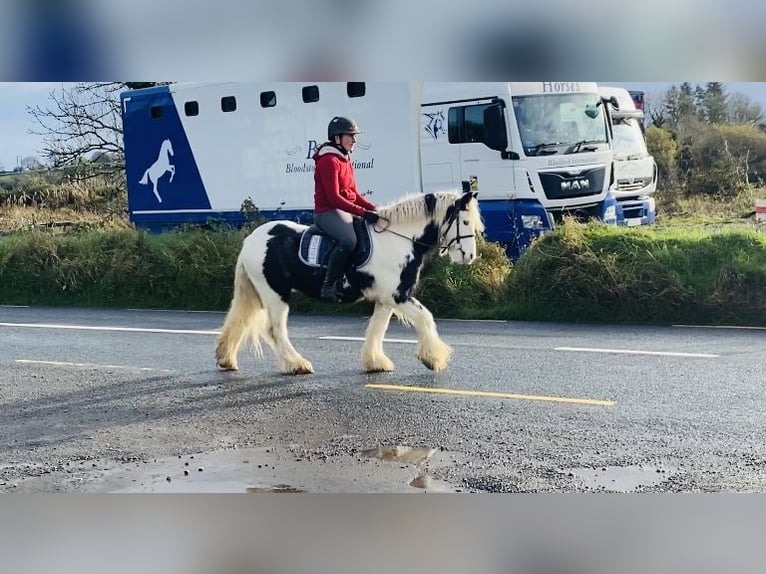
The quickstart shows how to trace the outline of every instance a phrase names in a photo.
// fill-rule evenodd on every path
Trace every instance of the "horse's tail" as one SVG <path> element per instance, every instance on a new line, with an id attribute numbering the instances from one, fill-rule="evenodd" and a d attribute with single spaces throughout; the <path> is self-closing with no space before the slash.
<path id="1" fill-rule="evenodd" d="M 143 176 L 139 182 L 139 184 L 145 185 L 149 183 L 148 177 L 149 171 L 149 169 L 148 169 L 144 172 Z"/>
<path id="2" fill-rule="evenodd" d="M 235 270 L 233 298 L 226 316 L 222 330 L 217 341 L 216 357 L 218 366 L 226 370 L 237 370 L 237 352 L 243 340 L 248 333 L 251 337 L 257 356 L 262 357 L 262 350 L 260 339 L 264 336 L 267 323 L 267 315 L 261 299 L 246 270 L 242 261 L 238 260 Z"/>

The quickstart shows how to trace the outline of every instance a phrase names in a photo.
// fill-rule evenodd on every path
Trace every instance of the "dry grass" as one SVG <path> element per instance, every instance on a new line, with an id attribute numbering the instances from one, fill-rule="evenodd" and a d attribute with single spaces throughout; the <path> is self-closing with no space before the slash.
<path id="1" fill-rule="evenodd" d="M 69 208 L 49 209 L 48 208 L 7 205 L 0 207 L 0 233 L 5 233 L 38 229 L 66 230 L 87 228 L 92 229 L 128 229 L 130 225 L 126 218 L 120 215 L 107 214 L 86 210 Z"/>
<path id="2" fill-rule="evenodd" d="M 733 197 L 727 198 L 719 198 L 700 195 L 686 195 L 680 190 L 659 190 L 655 197 L 657 204 L 658 222 L 659 226 L 671 225 L 676 226 L 682 225 L 715 224 L 754 224 L 755 199 L 766 199 L 766 188 L 750 188 Z"/>

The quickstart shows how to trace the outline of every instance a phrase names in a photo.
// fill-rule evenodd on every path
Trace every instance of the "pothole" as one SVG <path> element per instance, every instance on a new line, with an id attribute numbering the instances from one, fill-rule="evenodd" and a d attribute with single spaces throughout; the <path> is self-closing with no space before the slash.
<path id="1" fill-rule="evenodd" d="M 675 471 L 664 467 L 620 466 L 607 466 L 595 468 L 571 468 L 563 471 L 571 477 L 578 478 L 591 488 L 620 492 L 629 492 L 637 490 L 642 487 L 649 487 L 658 485 L 669 478 Z"/>

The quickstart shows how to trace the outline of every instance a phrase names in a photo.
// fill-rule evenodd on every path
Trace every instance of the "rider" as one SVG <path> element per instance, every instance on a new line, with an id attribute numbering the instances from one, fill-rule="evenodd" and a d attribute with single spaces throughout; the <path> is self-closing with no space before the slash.
<path id="1" fill-rule="evenodd" d="M 328 141 L 321 145 L 313 156 L 316 165 L 314 174 L 315 184 L 315 223 L 337 242 L 331 253 L 320 295 L 323 300 L 338 300 L 338 284 L 345 271 L 348 261 L 356 246 L 357 240 L 353 225 L 353 216 L 361 217 L 371 225 L 379 220 L 375 205 L 360 195 L 357 189 L 353 165 L 350 157 L 360 131 L 355 121 L 349 118 L 336 116 L 328 124 Z"/>

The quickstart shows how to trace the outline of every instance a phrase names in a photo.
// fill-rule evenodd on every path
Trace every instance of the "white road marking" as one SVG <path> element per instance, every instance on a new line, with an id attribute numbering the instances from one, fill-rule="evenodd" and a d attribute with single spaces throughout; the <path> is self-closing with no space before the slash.
<path id="1" fill-rule="evenodd" d="M 557 347 L 553 350 L 559 351 L 578 352 L 607 353 L 620 354 L 652 355 L 685 357 L 704 358 L 715 358 L 720 356 L 716 354 L 696 353 L 671 352 L 655 351 L 648 351 L 621 349 L 589 348 L 569 347 Z"/>
<path id="2" fill-rule="evenodd" d="M 0 304 L 0 308 L 29 308 L 29 305 L 16 305 L 6 304 L 2 304 L 1 306 Z"/>
<path id="3" fill-rule="evenodd" d="M 357 341 L 361 342 L 365 341 L 365 337 L 355 337 L 333 336 L 324 336 L 318 338 L 321 340 L 350 341 Z M 399 343 L 412 344 L 416 344 L 419 342 L 417 340 L 407 339 L 384 339 L 383 342 L 390 343 Z"/>
<path id="4" fill-rule="evenodd" d="M 463 319 L 445 318 L 437 319 L 437 322 L 465 322 L 488 323 L 507 323 L 507 320 L 501 320 L 479 319 Z"/>
<path id="5" fill-rule="evenodd" d="M 720 356 L 711 354 L 652 351 L 647 351 L 616 349 L 586 348 L 570 347 L 558 347 L 553 350 L 560 351 L 609 353 L 672 356 L 702 358 L 714 358 Z M 354 341 L 363 342 L 365 339 L 361 337 L 327 336 L 318 338 L 322 340 L 349 341 Z M 417 344 L 418 340 L 404 339 L 383 339 L 387 343 L 396 343 Z M 531 347 L 523 347 L 501 346 L 497 348 L 536 350 L 546 350 L 545 348 Z M 488 347 L 488 345 L 469 345 L 463 346 L 477 346 Z M 454 346 L 461 346 L 459 343 Z"/>
<path id="6" fill-rule="evenodd" d="M 0 326 L 9 327 L 34 328 L 72 330 L 104 331 L 123 332 L 165 333 L 170 334 L 187 334 L 210 335 L 218 335 L 221 331 L 205 330 L 164 329 L 160 328 L 144 328 L 105 326 L 76 325 L 56 324 L 28 323 L 12 323 L 0 322 Z"/>
<path id="7" fill-rule="evenodd" d="M 18 359 L 14 362 L 21 364 L 37 364 L 57 366 L 89 367 L 93 368 L 114 369 L 120 369 L 146 371 L 151 371 L 172 372 L 172 370 L 143 367 L 116 365 L 106 365 L 90 363 L 67 362 L 61 361 L 27 360 L 29 359 Z"/>
<path id="8" fill-rule="evenodd" d="M 219 335 L 220 331 L 212 330 L 173 329 L 108 326 L 78 325 L 36 323 L 20 323 L 0 322 L 0 327 L 37 328 L 48 329 L 98 331 L 171 334 L 194 335 Z M 685 357 L 696 358 L 715 358 L 720 356 L 716 354 L 655 351 L 646 351 L 623 349 L 589 348 L 570 347 L 555 347 L 555 351 L 605 353 Z M 327 336 L 322 336 L 319 340 L 363 342 L 365 337 Z M 403 339 L 385 338 L 384 343 L 417 344 L 417 339 Z"/>
<path id="9" fill-rule="evenodd" d="M 676 324 L 678 325 L 671 325 L 676 328 L 685 328 L 708 329 L 729 329 L 752 330 L 766 330 L 766 327 L 754 326 L 746 326 L 724 325 L 690 325 Z"/>
<path id="10" fill-rule="evenodd" d="M 220 314 L 225 314 L 225 311 L 199 310 L 187 310 L 165 309 L 147 309 L 131 308 L 127 308 L 126 311 L 137 312 L 145 312 L 149 313 L 151 312 L 174 313 L 183 313 Z"/>

